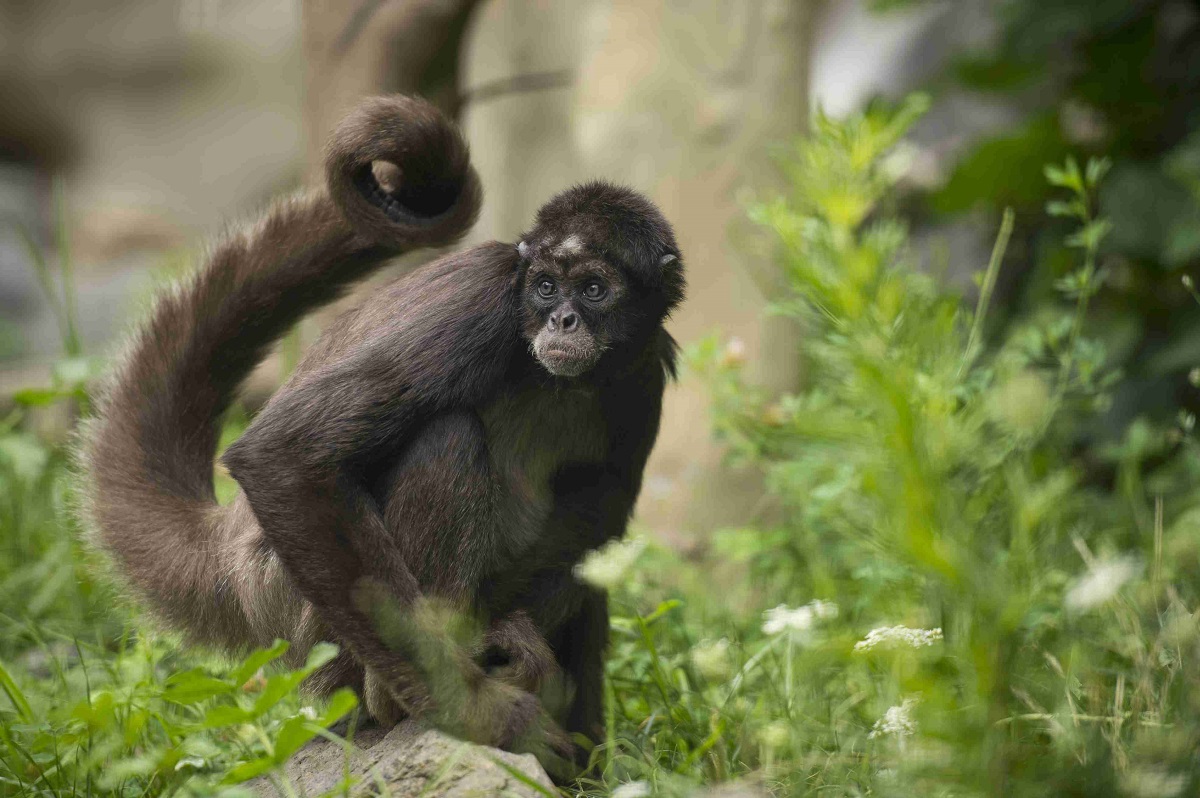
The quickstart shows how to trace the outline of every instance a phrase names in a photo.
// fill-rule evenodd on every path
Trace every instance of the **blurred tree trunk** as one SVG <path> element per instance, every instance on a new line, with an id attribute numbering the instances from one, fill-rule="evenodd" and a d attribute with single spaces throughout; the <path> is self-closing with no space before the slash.
<path id="1" fill-rule="evenodd" d="M 477 0 L 304 0 L 302 7 L 303 43 L 305 59 L 305 120 L 310 178 L 317 177 L 323 141 L 345 112 L 363 96 L 393 92 L 423 95 L 453 115 L 458 112 L 459 52 L 464 30 Z"/>
<path id="2" fill-rule="evenodd" d="M 797 330 L 762 316 L 774 272 L 745 248 L 730 246 L 731 227 L 743 217 L 733 192 L 741 186 L 767 188 L 776 179 L 769 155 L 772 149 L 804 129 L 808 113 L 808 67 L 814 0 L 757 0 L 738 4 L 713 0 L 585 0 L 533 3 L 522 0 L 488 0 L 480 9 L 465 46 L 464 122 L 488 196 L 477 237 L 512 240 L 530 221 L 537 207 L 555 192 L 587 178 L 602 177 L 634 186 L 653 196 L 676 227 L 688 271 L 689 297 L 672 321 L 671 330 L 685 346 L 712 332 L 742 340 L 754 379 L 775 390 L 793 387 L 798 379 Z M 721 449 L 710 440 L 706 388 L 692 377 L 669 390 L 660 438 L 649 466 L 637 517 L 653 531 L 686 546 L 696 532 L 747 521 L 761 509 L 761 483 L 754 474 L 736 472 L 721 464 Z M 509 86 L 505 92 L 484 87 Z"/>

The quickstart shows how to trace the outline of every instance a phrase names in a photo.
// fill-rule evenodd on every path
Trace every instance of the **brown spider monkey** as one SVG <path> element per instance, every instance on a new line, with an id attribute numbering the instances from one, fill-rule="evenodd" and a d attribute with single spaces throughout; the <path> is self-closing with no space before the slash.
<path id="1" fill-rule="evenodd" d="M 340 125 L 326 153 L 327 189 L 277 203 L 253 228 L 217 242 L 200 271 L 160 300 L 119 364 L 85 436 L 83 454 L 94 533 L 137 591 L 168 621 L 197 641 L 236 650 L 286 637 L 297 660 L 319 640 L 337 641 L 342 653 L 309 680 L 318 692 L 349 684 L 363 695 L 371 715 L 386 723 L 413 714 L 480 742 L 522 750 L 571 752 L 563 729 L 598 739 L 602 732 L 602 660 L 609 626 L 605 595 L 573 578 L 572 567 L 584 553 L 624 533 L 658 429 L 664 385 L 674 372 L 675 344 L 661 325 L 685 290 L 682 265 L 671 228 L 652 203 L 631 190 L 596 181 L 568 189 L 546 204 L 519 245 L 490 242 L 440 259 L 386 286 L 334 322 L 223 459 L 242 491 L 228 507 L 216 504 L 212 476 L 221 416 L 246 376 L 288 327 L 403 251 L 453 243 L 471 227 L 482 193 L 460 132 L 429 104 L 406 96 L 369 99 Z M 450 710 L 431 688 L 429 669 L 406 641 L 385 640 L 377 617 L 383 604 L 411 613 L 429 596 L 474 613 L 486 624 L 482 644 L 457 662 L 470 695 Z M 550 720 L 535 693 L 555 673 L 565 675 L 573 696 L 558 717 Z M 381 161 L 398 167 L 399 185 L 387 192 L 371 171 Z"/>

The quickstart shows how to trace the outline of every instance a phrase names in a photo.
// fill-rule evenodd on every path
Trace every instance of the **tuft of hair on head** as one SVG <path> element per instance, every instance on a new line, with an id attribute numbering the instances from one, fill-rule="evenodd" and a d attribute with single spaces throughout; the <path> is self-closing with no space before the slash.
<path id="1" fill-rule="evenodd" d="M 633 279 L 661 293 L 667 313 L 683 300 L 685 288 L 683 265 L 672 227 L 655 204 L 637 190 L 604 181 L 598 180 L 579 184 L 556 195 L 538 211 L 533 230 L 523 240 L 539 240 L 550 230 L 568 238 L 584 241 L 624 267 Z"/>

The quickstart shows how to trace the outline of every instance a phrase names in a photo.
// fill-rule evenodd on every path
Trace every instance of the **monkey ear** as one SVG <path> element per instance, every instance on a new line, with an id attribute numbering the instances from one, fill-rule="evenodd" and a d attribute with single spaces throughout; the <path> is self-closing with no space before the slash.
<path id="1" fill-rule="evenodd" d="M 517 246 L 518 254 L 522 260 L 529 260 L 530 250 L 528 245 L 525 241 L 521 241 Z"/>
<path id="2" fill-rule="evenodd" d="M 659 263 L 660 266 L 666 266 L 672 262 L 678 260 L 677 256 L 671 253 L 667 253 L 660 258 Z"/>

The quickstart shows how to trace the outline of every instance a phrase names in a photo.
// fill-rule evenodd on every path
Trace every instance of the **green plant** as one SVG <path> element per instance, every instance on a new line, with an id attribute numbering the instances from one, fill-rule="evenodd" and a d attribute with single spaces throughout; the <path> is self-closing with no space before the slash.
<path id="1" fill-rule="evenodd" d="M 1198 395 L 1188 389 L 1187 375 L 1200 358 L 1200 311 L 1178 285 L 1181 274 L 1194 274 L 1200 260 L 1199 123 L 1189 109 L 1200 86 L 1200 72 L 1193 67 L 1200 54 L 1200 18 L 1191 4 L 1143 0 L 1005 0 L 973 9 L 996 32 L 982 45 L 978 39 L 941 71 L 933 89 L 958 94 L 971 91 L 973 101 L 1021 114 L 1021 121 L 971 144 L 952 167 L 946 181 L 913 205 L 931 212 L 933 222 L 995 216 L 1006 206 L 1014 206 L 1021 222 L 1014 248 L 1023 255 L 1008 265 L 1015 273 L 1001 299 L 999 317 L 1020 321 L 1046 304 L 1071 259 L 1062 245 L 1064 223 L 1039 214 L 1052 188 L 1037 178 L 1041 163 L 1060 162 L 1069 151 L 1104 156 L 1112 162 L 1111 174 L 1098 191 L 1098 204 L 1113 226 L 1102 247 L 1115 277 L 1091 301 L 1087 335 L 1106 344 L 1109 362 L 1127 375 L 1112 393 L 1112 405 L 1076 433 L 1082 443 L 1098 450 L 1119 440 L 1139 415 L 1167 424 L 1180 405 L 1195 413 Z"/>
<path id="2" fill-rule="evenodd" d="M 633 778 L 655 793 L 679 792 L 688 784 L 743 776 L 765 782 L 775 794 L 918 795 L 1189 795 L 1200 783 L 1195 757 L 1200 676 L 1183 664 L 1200 652 L 1196 623 L 1197 579 L 1194 483 L 1197 450 L 1188 423 L 1162 429 L 1144 422 L 1106 455 L 1122 476 L 1111 492 L 1089 484 L 1073 441 L 1121 380 L 1085 327 L 1090 303 L 1104 276 L 1101 259 L 1109 222 L 1097 215 L 1095 197 L 1107 164 L 1096 160 L 1047 168 L 1046 177 L 1061 195 L 1047 210 L 1076 226 L 1066 243 L 1080 252 L 1079 265 L 1058 281 L 1059 303 L 1047 304 L 998 344 L 985 346 L 984 319 L 1012 220 L 1007 216 L 974 313 L 914 261 L 903 224 L 887 209 L 894 175 L 887 155 L 926 102 L 916 97 L 892 111 L 877 106 L 842 123 L 820 116 L 786 162 L 790 194 L 753 205 L 751 215 L 771 236 L 788 290 L 773 308 L 804 327 L 804 389 L 775 398 L 743 381 L 741 347 L 708 340 L 693 353 L 692 363 L 712 384 L 717 430 L 735 458 L 763 469 L 780 511 L 777 525 L 721 533 L 702 564 L 640 562 L 617 585 L 616 653 L 610 666 L 613 712 L 596 792 Z M 1181 455 L 1148 481 L 1141 476 L 1162 438 L 1172 438 Z"/>
<path id="3" fill-rule="evenodd" d="M 301 705 L 295 689 L 305 677 L 336 652 L 329 645 L 315 648 L 303 668 L 264 675 L 262 669 L 286 651 L 286 642 L 252 653 L 234 666 L 191 667 L 170 672 L 168 666 L 180 664 L 164 641 L 141 638 L 111 653 L 75 645 L 67 661 L 51 658 L 54 678 L 36 682 L 24 690 L 13 675 L 0 664 L 0 685 L 11 704 L 0 711 L 0 779 L 8 794 L 63 795 L 225 794 L 229 787 L 265 773 L 281 780 L 281 766 L 298 748 L 355 708 L 355 696 L 348 689 L 334 695 L 323 710 Z"/>
<path id="4" fill-rule="evenodd" d="M 54 366 L 50 386 L 16 391 L 0 426 L 0 691 L 0 794 L 38 796 L 183 794 L 187 795 L 234 794 L 238 783 L 263 774 L 290 790 L 279 766 L 316 734 L 333 737 L 326 728 L 353 710 L 357 702 L 350 691 L 337 693 L 321 707 L 305 706 L 297 689 L 303 679 L 336 652 L 331 646 L 317 646 L 302 668 L 265 671 L 288 647 L 283 641 L 231 664 L 196 653 L 180 654 L 176 642 L 136 632 L 135 617 L 96 575 L 100 569 L 79 542 L 73 507 L 66 425 L 89 412 L 89 383 L 99 372 L 98 362 L 84 355 L 77 331 L 77 312 L 60 183 L 55 185 L 57 280 L 44 253 L 26 233 L 30 261 L 60 324 L 64 355 Z M 231 417 L 226 442 L 246 425 L 243 413 Z M 219 487 L 229 493 L 227 476 Z"/>

